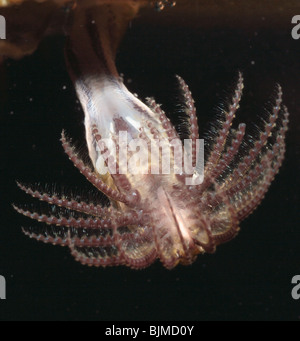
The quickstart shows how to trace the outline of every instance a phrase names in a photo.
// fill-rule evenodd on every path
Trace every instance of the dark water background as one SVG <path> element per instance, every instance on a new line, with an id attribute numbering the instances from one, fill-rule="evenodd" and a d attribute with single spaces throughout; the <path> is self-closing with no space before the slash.
<path id="1" fill-rule="evenodd" d="M 133 81 L 127 86 L 142 97 L 154 95 L 169 113 L 176 112 L 177 91 L 174 75 L 179 74 L 188 82 L 195 98 L 202 132 L 215 115 L 218 104 L 224 102 L 233 90 L 238 70 L 244 73 L 246 87 L 239 118 L 250 124 L 255 122 L 274 92 L 276 81 L 283 85 L 284 101 L 291 113 L 290 130 L 287 137 L 287 155 L 281 170 L 261 206 L 242 224 L 239 236 L 228 244 L 220 246 L 215 254 L 200 256 L 192 266 L 179 266 L 171 271 L 164 269 L 159 262 L 144 271 L 134 271 L 123 267 L 103 269 L 86 268 L 75 262 L 66 249 L 42 244 L 30 240 L 21 233 L 21 226 L 32 223 L 12 210 L 11 203 L 28 204 L 33 202 L 16 188 L 15 179 L 30 183 L 56 184 L 67 189 L 77 188 L 88 197 L 93 189 L 72 165 L 63 152 L 59 140 L 63 127 L 80 145 L 84 145 L 83 115 L 65 67 L 63 52 L 64 41 L 62 37 L 46 38 L 35 54 L 20 61 L 8 61 L 2 71 L 2 85 L 0 125 L 0 208 L 0 274 L 5 276 L 7 281 L 7 301 L 0 301 L 0 320 L 169 320 L 300 320 L 300 302 L 291 298 L 292 277 L 300 274 L 299 177 L 300 91 L 300 42 L 292 39 L 290 22 L 280 27 L 239 29 L 219 27 L 207 29 L 187 27 L 143 25 L 142 17 L 133 23 L 122 44 L 118 57 L 118 69 Z M 176 114 L 170 115 L 176 122 Z"/>

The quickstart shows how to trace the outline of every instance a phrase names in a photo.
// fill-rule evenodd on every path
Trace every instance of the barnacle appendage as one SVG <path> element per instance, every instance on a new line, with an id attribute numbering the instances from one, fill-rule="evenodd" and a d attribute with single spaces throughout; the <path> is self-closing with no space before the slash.
<path id="1" fill-rule="evenodd" d="M 57 216 L 35 213 L 14 206 L 18 212 L 30 218 L 46 224 L 38 233 L 30 229 L 24 229 L 24 233 L 31 238 L 55 245 L 67 246 L 76 260 L 85 265 L 94 266 L 104 266 L 125 265 L 135 269 L 140 269 L 148 266 L 158 259 L 169 269 L 179 264 L 190 264 L 195 260 L 197 255 L 206 252 L 214 252 L 217 246 L 234 238 L 238 232 L 240 222 L 253 212 L 263 199 L 273 179 L 278 172 L 284 158 L 285 148 L 285 136 L 288 129 L 288 112 L 286 107 L 282 106 L 282 90 L 278 85 L 276 102 L 255 141 L 250 143 L 246 134 L 246 124 L 239 124 L 236 130 L 232 126 L 239 107 L 243 89 L 243 78 L 240 73 L 234 95 L 222 121 L 218 132 L 209 150 L 204 167 L 204 182 L 194 186 L 187 185 L 185 181 L 187 174 L 132 174 L 120 172 L 109 174 L 109 179 L 100 174 L 99 158 L 103 157 L 103 150 L 109 153 L 111 147 L 107 141 L 114 141 L 116 134 L 122 130 L 126 132 L 131 139 L 137 137 L 147 144 L 152 140 L 158 138 L 168 143 L 179 135 L 159 105 L 152 99 L 148 99 L 148 107 L 132 95 L 119 80 L 109 78 L 101 81 L 103 86 L 100 98 L 88 83 L 89 94 L 84 87 L 79 91 L 85 112 L 87 137 L 90 155 L 94 169 L 86 166 L 63 133 L 62 142 L 64 150 L 75 166 L 97 189 L 107 195 L 111 201 L 111 207 L 102 207 L 100 203 L 96 205 L 42 192 L 18 183 L 19 188 L 37 199 L 65 208 L 69 214 Z M 190 90 L 182 78 L 177 77 L 183 95 L 190 138 L 194 147 L 199 138 L 196 110 Z M 197 156 L 194 148 L 191 156 L 195 164 Z M 248 152 L 241 148 L 243 142 L 248 143 Z M 119 164 L 117 168 L 121 171 L 124 166 Z M 76 217 L 71 213 L 77 211 Z M 171 160 L 173 155 L 170 147 Z"/>

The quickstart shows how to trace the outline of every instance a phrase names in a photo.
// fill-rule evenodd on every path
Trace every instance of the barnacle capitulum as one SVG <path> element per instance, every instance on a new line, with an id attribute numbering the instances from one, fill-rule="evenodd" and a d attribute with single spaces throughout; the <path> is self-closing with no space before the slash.
<path id="1" fill-rule="evenodd" d="M 126 163 L 116 155 L 114 146 L 133 154 L 130 145 L 132 141 L 138 140 L 148 148 L 153 145 L 158 146 L 162 140 L 169 151 L 171 166 L 177 163 L 175 150 L 182 150 L 184 146 L 175 128 L 160 106 L 150 97 L 145 104 L 127 89 L 119 75 L 114 61 L 121 31 L 123 32 L 122 18 L 129 20 L 135 13 L 134 1 L 125 1 L 116 6 L 106 4 L 92 9 L 78 6 L 73 13 L 73 25 L 70 31 L 66 51 L 67 65 L 85 115 L 86 140 L 92 167 L 84 163 L 63 131 L 61 139 L 64 151 L 83 176 L 110 199 L 111 205 L 107 207 L 47 193 L 32 186 L 17 185 L 24 191 L 35 198 L 66 210 L 67 214 L 53 215 L 36 213 L 14 206 L 19 213 L 45 224 L 38 233 L 29 229 L 23 229 L 24 233 L 31 238 L 47 243 L 68 247 L 76 260 L 85 265 L 101 267 L 123 265 L 136 269 L 146 268 L 158 258 L 168 270 L 179 264 L 191 264 L 199 254 L 215 252 L 217 246 L 234 238 L 238 234 L 240 222 L 253 212 L 262 200 L 282 163 L 285 151 L 285 137 L 288 127 L 288 110 L 282 104 L 282 88 L 278 86 L 276 100 L 256 139 L 250 142 L 247 136 L 245 124 L 239 124 L 235 130 L 232 125 L 238 111 L 244 86 L 242 73 L 238 78 L 236 89 L 212 142 L 203 165 L 198 164 L 198 156 L 203 151 L 197 149 L 199 134 L 195 104 L 188 86 L 181 77 L 177 77 L 184 101 L 186 117 L 192 149 L 189 154 L 194 167 L 192 174 L 183 167 L 180 172 L 145 172 L 154 167 L 152 157 L 146 159 L 146 165 L 140 162 L 135 165 L 135 172 L 129 172 Z M 121 133 L 126 133 L 127 143 L 121 146 L 118 139 Z M 110 162 L 116 166 L 116 172 L 107 167 Z M 155 162 L 162 161 L 164 156 L 159 156 Z M 174 149 L 173 141 L 178 141 Z"/>

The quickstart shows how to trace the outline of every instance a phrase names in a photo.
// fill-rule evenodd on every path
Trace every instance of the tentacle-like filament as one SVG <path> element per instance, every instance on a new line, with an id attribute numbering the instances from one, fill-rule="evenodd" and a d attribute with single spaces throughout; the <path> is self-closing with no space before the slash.
<path id="1" fill-rule="evenodd" d="M 175 164 L 175 154 L 173 141 L 179 138 L 175 129 L 160 106 L 151 98 L 147 99 L 148 107 L 130 93 L 120 81 L 112 80 L 105 89 L 111 92 L 107 98 L 114 98 L 109 130 L 102 128 L 101 121 L 107 120 L 106 113 L 102 111 L 104 117 L 97 114 L 96 100 L 92 94 L 88 94 L 89 107 L 87 129 L 90 156 L 94 169 L 84 164 L 63 131 L 61 140 L 65 152 L 78 170 L 100 191 L 110 199 L 111 206 L 107 207 L 43 192 L 34 188 L 18 183 L 19 188 L 31 196 L 52 205 L 61 207 L 70 214 L 50 215 L 36 213 L 14 206 L 18 212 L 32 219 L 46 224 L 46 227 L 38 232 L 28 229 L 22 229 L 28 237 L 55 245 L 67 246 L 76 260 L 85 265 L 101 267 L 123 265 L 138 269 L 148 266 L 158 259 L 169 269 L 179 264 L 190 264 L 195 260 L 197 255 L 206 252 L 214 252 L 217 246 L 235 237 L 240 229 L 239 224 L 259 205 L 282 163 L 285 151 L 285 138 L 288 127 L 288 109 L 282 106 L 282 88 L 278 86 L 276 102 L 256 141 L 249 145 L 248 152 L 241 148 L 242 143 L 247 144 L 246 125 L 241 123 L 236 130 L 231 127 L 238 110 L 243 90 L 243 78 L 240 73 L 234 94 L 204 167 L 204 180 L 201 184 L 187 185 L 184 180 L 191 176 L 184 169 L 180 175 L 174 172 L 154 174 L 141 172 L 136 174 L 126 173 L 127 163 L 116 155 L 113 146 L 117 144 L 117 152 L 122 148 L 133 157 L 132 144 L 138 137 L 148 148 L 153 144 L 158 147 L 163 140 L 168 147 L 170 162 Z M 183 94 L 193 150 L 190 154 L 194 167 L 197 163 L 196 143 L 199 137 L 196 111 L 190 90 L 182 78 L 177 77 Z M 103 174 L 102 170 L 110 162 L 117 164 L 116 173 Z M 124 131 L 130 140 L 124 145 L 118 145 L 118 135 Z M 151 164 L 146 169 L 151 169 L 152 156 L 146 159 Z M 184 146 L 180 140 L 178 148 L 183 150 Z M 143 167 L 137 163 L 136 168 Z"/>

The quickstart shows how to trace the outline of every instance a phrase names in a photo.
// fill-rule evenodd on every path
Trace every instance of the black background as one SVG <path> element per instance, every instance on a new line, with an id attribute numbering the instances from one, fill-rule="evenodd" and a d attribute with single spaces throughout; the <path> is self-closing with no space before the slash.
<path id="1" fill-rule="evenodd" d="M 200 256 L 192 266 L 180 266 L 169 272 L 158 262 L 144 271 L 134 271 L 123 267 L 103 269 L 86 268 L 75 262 L 66 249 L 46 245 L 30 240 L 21 233 L 21 226 L 30 223 L 27 218 L 17 215 L 10 203 L 29 204 L 31 200 L 17 189 L 15 179 L 30 183 L 54 184 L 67 190 L 78 191 L 88 197 L 93 195 L 93 189 L 72 165 L 63 152 L 59 140 L 63 127 L 84 148 L 83 114 L 66 70 L 63 53 L 64 39 L 60 37 L 46 38 L 35 54 L 20 61 L 8 61 L 1 70 L 0 169 L 0 273 L 7 279 L 7 301 L 0 301 L 0 320 L 102 320 L 106 321 L 137 320 L 296 320 L 300 320 L 300 302 L 291 298 L 292 277 L 300 274 L 299 187 L 300 63 L 300 42 L 292 39 L 290 21 L 284 27 L 238 28 L 217 26 L 206 29 L 194 25 L 167 26 L 145 25 L 140 17 L 132 25 L 122 43 L 117 62 L 119 71 L 125 74 L 126 86 L 142 98 L 153 94 L 176 122 L 177 89 L 174 74 L 180 74 L 190 86 L 197 104 L 201 133 L 205 131 L 206 124 L 213 120 L 219 103 L 228 103 L 239 70 L 244 73 L 246 87 L 239 118 L 250 124 L 256 122 L 274 92 L 276 81 L 283 85 L 284 101 L 291 113 L 290 130 L 287 137 L 287 155 L 281 170 L 260 207 L 242 224 L 239 236 L 228 244 L 220 246 L 215 254 Z"/>

